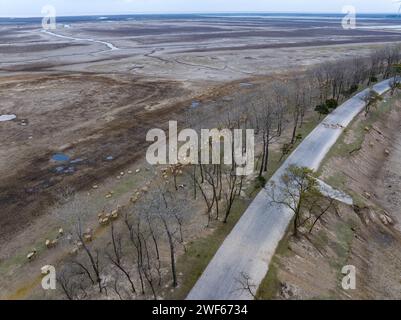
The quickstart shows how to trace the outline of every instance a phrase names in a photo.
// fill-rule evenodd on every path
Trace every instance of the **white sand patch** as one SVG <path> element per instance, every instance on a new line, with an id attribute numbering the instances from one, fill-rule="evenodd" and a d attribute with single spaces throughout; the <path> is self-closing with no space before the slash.
<path id="1" fill-rule="evenodd" d="M 0 122 L 10 121 L 16 119 L 16 115 L 12 114 L 10 115 L 0 115 Z"/>

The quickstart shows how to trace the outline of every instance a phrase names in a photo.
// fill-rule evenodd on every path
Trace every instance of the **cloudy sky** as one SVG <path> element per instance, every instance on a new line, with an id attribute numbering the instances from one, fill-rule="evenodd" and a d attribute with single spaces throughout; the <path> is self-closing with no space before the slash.
<path id="1" fill-rule="evenodd" d="M 52 5 L 56 8 L 58 16 L 69 15 L 100 14 L 162 13 L 217 12 L 298 12 L 341 13 L 343 5 L 354 5 L 359 13 L 378 13 L 397 12 L 399 5 L 393 0 L 349 0 L 345 1 L 341 0 L 0 0 L 0 16 L 7 17 L 12 17 L 41 16 L 41 10 L 44 5 Z"/>

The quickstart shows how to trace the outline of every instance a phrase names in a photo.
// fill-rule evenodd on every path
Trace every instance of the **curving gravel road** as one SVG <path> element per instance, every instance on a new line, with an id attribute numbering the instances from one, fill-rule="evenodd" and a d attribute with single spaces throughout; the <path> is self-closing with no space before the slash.
<path id="1" fill-rule="evenodd" d="M 266 275 L 270 261 L 292 218 L 292 212 L 283 205 L 271 204 L 268 196 L 271 192 L 270 186 L 260 192 L 245 212 L 232 231 L 225 240 L 187 297 L 188 300 L 246 300 L 253 299 L 252 295 L 238 282 L 244 279 L 242 275 L 248 275 L 255 292 Z M 324 119 L 305 139 L 276 172 L 270 180 L 277 182 L 290 165 L 304 166 L 316 171 L 319 167 L 321 162 L 344 130 L 359 112 L 364 109 L 365 103 L 362 98 L 368 93 L 368 89 L 345 102 Z M 381 95 L 390 89 L 390 79 L 377 84 L 372 88 Z"/>

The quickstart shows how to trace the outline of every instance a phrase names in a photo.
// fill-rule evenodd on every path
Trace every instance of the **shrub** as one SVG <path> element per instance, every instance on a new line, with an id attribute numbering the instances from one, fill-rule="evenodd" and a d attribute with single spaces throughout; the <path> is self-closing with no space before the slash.
<path id="1" fill-rule="evenodd" d="M 330 113 L 330 111 L 327 106 L 326 104 L 322 104 L 320 105 L 319 105 L 315 107 L 315 111 L 319 113 L 321 115 L 326 115 Z"/>
<path id="2" fill-rule="evenodd" d="M 256 180 L 256 188 L 264 188 L 267 182 L 265 178 L 266 177 L 260 176 L 258 176 Z"/>
<path id="3" fill-rule="evenodd" d="M 357 84 L 355 84 L 351 86 L 348 91 L 348 94 L 351 95 L 358 91 L 359 87 Z"/>
<path id="4" fill-rule="evenodd" d="M 328 99 L 330 100 L 326 100 L 326 105 L 328 109 L 334 109 L 338 107 L 338 101 L 334 99 Z"/>

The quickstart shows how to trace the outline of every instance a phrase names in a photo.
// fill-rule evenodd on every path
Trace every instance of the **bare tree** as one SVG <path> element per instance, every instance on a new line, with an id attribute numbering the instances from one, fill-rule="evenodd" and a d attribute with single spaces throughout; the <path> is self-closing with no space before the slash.
<path id="1" fill-rule="evenodd" d="M 333 199 L 328 199 L 324 197 L 318 197 L 311 208 L 310 207 L 310 212 L 313 214 L 310 216 L 314 216 L 314 220 L 310 228 L 309 229 L 309 233 L 312 233 L 313 230 L 318 221 L 321 220 L 324 215 L 332 208 L 334 208 L 337 212 L 337 208 L 335 205 L 335 200 Z M 327 200 L 325 202 L 327 203 L 323 204 L 322 205 L 323 200 Z"/>
<path id="2" fill-rule="evenodd" d="M 254 123 L 258 123 L 259 132 L 262 136 L 263 145 L 262 154 L 262 159 L 260 168 L 259 173 L 259 177 L 261 177 L 263 173 L 267 171 L 268 167 L 269 153 L 270 149 L 270 145 L 281 133 L 281 124 L 280 126 L 280 130 L 275 130 L 276 122 L 282 121 L 281 109 L 275 107 L 269 96 L 263 95 L 258 100 L 254 115 Z"/>
<path id="3" fill-rule="evenodd" d="M 106 255 L 111 263 L 119 270 L 123 273 L 130 285 L 132 293 L 136 295 L 136 291 L 134 283 L 128 270 L 124 267 L 123 262 L 123 254 L 122 241 L 121 237 L 115 234 L 114 222 L 111 225 L 111 245 L 112 249 L 111 252 L 106 252 Z"/>
<path id="4" fill-rule="evenodd" d="M 233 204 L 236 199 L 240 194 L 240 189 L 242 185 L 242 183 L 238 183 L 238 176 L 236 175 L 235 171 L 230 171 L 225 174 L 227 187 L 226 187 L 224 192 L 225 204 L 225 214 L 223 222 L 227 223 L 230 212 L 231 214 Z M 243 180 L 243 176 L 242 175 L 239 179 L 242 181 Z"/>
<path id="5" fill-rule="evenodd" d="M 383 60 L 384 60 L 385 52 L 382 50 L 377 50 L 373 52 L 372 53 L 369 58 L 369 71 L 368 86 L 372 84 L 373 82 L 377 82 L 377 76 L 380 74 Z"/>
<path id="6" fill-rule="evenodd" d="M 141 236 L 143 241 L 144 253 L 144 258 L 145 262 L 142 265 L 142 270 L 145 278 L 152 292 L 154 300 L 157 300 L 157 298 L 154 281 L 153 274 L 153 264 L 151 256 L 150 251 L 147 244 L 147 240 L 142 232 Z"/>
<path id="7" fill-rule="evenodd" d="M 81 300 L 86 298 L 87 296 L 86 288 L 89 287 L 95 283 L 94 281 L 89 279 L 86 272 L 77 264 L 72 261 L 68 260 L 60 267 L 57 273 L 57 280 L 59 287 L 68 300 Z"/>
<path id="8" fill-rule="evenodd" d="M 114 275 L 113 285 L 113 289 L 115 293 L 116 293 L 120 300 L 124 300 L 121 294 L 118 286 L 119 277 L 116 273 L 116 275 Z"/>
<path id="9" fill-rule="evenodd" d="M 146 216 L 146 219 L 148 224 L 148 228 L 150 233 L 150 237 L 152 238 L 153 243 L 157 261 L 156 270 L 158 274 L 158 284 L 160 287 L 161 283 L 161 270 L 160 272 L 161 264 L 161 259 L 159 250 L 158 237 L 159 231 L 155 232 L 155 227 L 149 214 L 149 212 Z"/>
<path id="10" fill-rule="evenodd" d="M 332 81 L 331 72 L 331 64 L 327 63 L 325 63 L 320 65 L 314 69 L 314 77 L 318 86 L 320 95 L 320 103 L 324 103 L 328 98 L 329 93 L 331 86 Z"/>
<path id="11" fill-rule="evenodd" d="M 65 266 L 57 275 L 57 281 L 62 290 L 63 294 L 64 293 L 68 300 L 74 300 L 74 299 L 76 295 L 77 285 L 73 278 L 73 276 L 66 270 Z"/>
<path id="12" fill-rule="evenodd" d="M 177 208 L 175 207 L 173 203 L 176 202 L 175 194 L 169 193 L 164 190 L 159 190 L 158 192 L 159 200 L 154 200 L 152 208 L 156 214 L 164 230 L 167 240 L 170 253 L 170 265 L 173 282 L 172 283 L 173 287 L 177 287 L 176 261 L 176 245 L 175 247 L 176 239 L 176 234 L 179 230 L 179 227 L 176 227 L 176 223 L 175 216 Z M 171 199 L 168 198 L 171 197 Z"/>
<path id="13" fill-rule="evenodd" d="M 91 268 L 95 276 L 95 280 L 98 285 L 100 294 L 103 292 L 102 280 L 100 272 L 100 268 L 99 251 L 98 249 L 93 249 L 87 245 L 82 228 L 81 221 L 82 220 L 78 219 L 75 232 L 80 244 L 89 260 L 90 264 L 90 268 Z M 88 274 L 88 277 L 93 281 L 92 277 L 90 275 L 89 269 L 84 266 L 84 264 L 78 261 L 74 261 Z"/>
<path id="14" fill-rule="evenodd" d="M 389 46 L 384 49 L 383 56 L 385 68 L 384 71 L 384 78 L 387 78 L 391 76 L 393 72 L 394 71 L 393 66 L 399 63 L 401 58 L 400 45 L 395 45 L 397 46 Z"/>
<path id="15" fill-rule="evenodd" d="M 219 210 L 220 212 L 219 205 L 219 188 L 220 176 L 219 178 L 220 170 L 220 165 L 216 164 L 212 165 L 203 165 L 204 169 L 205 177 L 205 181 L 208 183 L 212 190 L 212 202 L 214 205 L 216 209 L 216 220 L 220 219 L 219 218 Z"/>
<path id="16" fill-rule="evenodd" d="M 282 82 L 275 82 L 272 86 L 273 93 L 272 94 L 273 98 L 273 102 L 275 106 L 276 117 L 277 121 L 276 126 L 277 124 L 277 136 L 280 137 L 282 133 L 282 127 L 284 119 L 284 115 L 286 111 L 286 104 L 287 90 L 285 84 Z"/>
<path id="17" fill-rule="evenodd" d="M 353 73 L 353 77 L 351 86 L 354 86 L 357 90 L 357 87 L 365 81 L 368 77 L 368 68 L 367 63 L 365 58 L 359 57 L 355 57 L 352 61 L 352 66 L 351 66 Z"/>
<path id="18" fill-rule="evenodd" d="M 141 292 L 144 296 L 145 292 L 145 288 L 142 270 L 143 270 L 143 252 L 141 232 L 141 223 L 140 219 L 136 219 L 136 222 L 134 223 L 131 222 L 127 213 L 124 220 L 129 232 L 129 237 L 131 242 L 135 248 L 136 254 L 136 263 L 137 271 L 139 276 L 141 287 Z"/>
<path id="19" fill-rule="evenodd" d="M 257 287 L 257 285 L 253 284 L 249 275 L 241 271 L 240 278 L 236 279 L 239 285 L 239 289 L 238 287 L 237 291 L 245 291 L 249 293 L 254 299 L 257 299 L 256 293 Z"/>
<path id="20" fill-rule="evenodd" d="M 175 249 L 173 233 L 170 229 L 166 218 L 164 215 L 160 214 L 159 216 L 163 224 L 168 240 L 170 251 L 170 261 L 171 271 L 173 282 L 172 284 L 175 288 L 177 285 L 176 264 L 175 259 Z"/>
<path id="21" fill-rule="evenodd" d="M 300 80 L 299 78 L 294 80 L 292 84 L 292 89 L 293 95 L 289 96 L 290 102 L 290 108 L 293 122 L 293 126 L 291 140 L 291 145 L 292 145 L 296 142 L 297 132 L 300 123 L 301 117 L 303 110 L 305 101 L 304 100 L 304 96 L 302 91 L 303 89 L 301 83 L 301 78 Z"/>
<path id="22" fill-rule="evenodd" d="M 206 185 L 205 184 L 200 182 L 197 177 L 194 177 L 196 184 L 201 192 L 201 194 L 205 202 L 207 209 L 207 215 L 208 219 L 207 224 L 206 226 L 208 227 L 210 225 L 212 209 L 213 209 L 215 199 L 214 194 L 210 197 L 206 189 Z"/>

